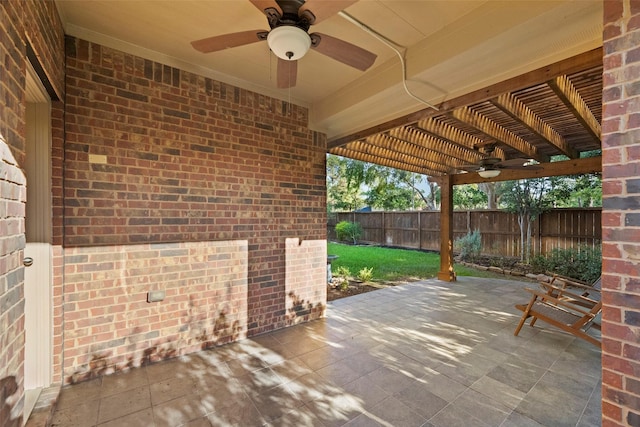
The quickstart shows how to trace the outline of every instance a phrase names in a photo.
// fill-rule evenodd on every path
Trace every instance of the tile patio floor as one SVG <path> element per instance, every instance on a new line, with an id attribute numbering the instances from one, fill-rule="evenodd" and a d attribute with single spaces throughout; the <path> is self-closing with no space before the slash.
<path id="1" fill-rule="evenodd" d="M 601 414 L 600 395 L 600 351 L 591 345 L 538 322 L 534 329 L 526 325 L 518 338 L 512 335 L 520 314 L 513 306 L 529 299 L 523 287 L 536 285 L 513 281 L 462 277 L 455 284 L 431 280 L 389 288 L 328 303 L 327 318 L 202 352 L 63 388 L 52 421 L 52 426 L 263 426 L 548 426 L 599 426 Z"/>

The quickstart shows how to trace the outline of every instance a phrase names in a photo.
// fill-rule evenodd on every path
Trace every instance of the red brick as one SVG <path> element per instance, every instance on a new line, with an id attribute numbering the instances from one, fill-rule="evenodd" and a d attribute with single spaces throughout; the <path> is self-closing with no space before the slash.
<path id="1" fill-rule="evenodd" d="M 610 322 L 620 323 L 622 320 L 622 311 L 620 308 L 607 306 L 603 308 L 602 316 L 605 321 Z M 610 348 L 609 351 L 613 351 Z"/>
<path id="2" fill-rule="evenodd" d="M 623 356 L 626 358 L 634 360 L 640 360 L 640 348 L 636 345 L 629 344 L 625 344 L 623 348 Z"/>
<path id="3" fill-rule="evenodd" d="M 605 133 L 610 133 L 617 132 L 621 130 L 621 122 L 622 122 L 620 117 L 611 117 L 606 119 L 605 119 L 602 124 L 602 132 Z M 619 96 L 615 99 L 619 99 Z"/>
<path id="4" fill-rule="evenodd" d="M 603 59 L 603 64 L 608 70 L 612 70 L 622 66 L 623 62 L 623 54 L 621 53 L 611 53 L 613 54 L 606 55 Z"/>
<path id="5" fill-rule="evenodd" d="M 620 148 L 609 148 L 603 150 L 602 156 L 602 160 L 603 164 L 618 164 L 622 162 L 622 158 L 623 150 Z M 614 120 L 619 121 L 619 118 Z"/>
<path id="6" fill-rule="evenodd" d="M 618 180 L 606 180 L 602 182 L 602 188 L 603 194 L 612 195 L 618 195 L 622 194 L 624 187 L 622 182 Z M 617 226 L 622 225 L 622 221 L 618 222 L 621 218 L 621 214 L 617 213 L 609 212 L 603 212 L 602 216 L 603 218 L 603 226 L 604 224 L 605 218 L 608 226 Z"/>
<path id="7" fill-rule="evenodd" d="M 602 413 L 603 417 L 607 417 L 614 421 L 621 422 L 622 420 L 622 412 L 621 408 L 617 405 L 604 401 L 602 403 Z M 611 425 L 619 425 L 617 424 L 608 424 Z M 603 419 L 603 421 L 603 427 L 605 424 Z"/>
<path id="8" fill-rule="evenodd" d="M 626 158 L 631 159 L 639 159 L 638 155 L 640 155 L 640 147 L 636 145 L 637 146 L 632 146 L 626 147 Z M 640 119 L 640 115 L 638 118 Z"/>
<path id="9" fill-rule="evenodd" d="M 627 31 L 631 31 L 640 29 L 640 16 L 633 16 L 628 20 L 627 25 Z M 633 0 L 629 2 L 632 4 L 636 3 L 638 2 Z"/>

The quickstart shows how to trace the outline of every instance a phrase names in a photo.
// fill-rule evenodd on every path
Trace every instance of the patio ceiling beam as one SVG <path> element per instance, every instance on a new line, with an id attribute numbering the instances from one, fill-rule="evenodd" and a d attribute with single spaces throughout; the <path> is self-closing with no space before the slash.
<path id="1" fill-rule="evenodd" d="M 345 147 L 337 147 L 332 150 L 331 154 L 345 157 L 357 160 L 376 164 L 401 170 L 422 174 L 433 177 L 443 175 L 442 172 L 432 170 L 425 167 L 424 166 L 406 162 L 406 156 L 394 156 L 393 158 L 385 156 L 387 153 L 378 151 L 378 154 L 374 154 L 366 151 L 362 152 L 359 146 L 357 150 L 348 148 L 353 144 L 360 143 L 360 141 L 357 141 Z"/>
<path id="2" fill-rule="evenodd" d="M 395 127 L 415 124 L 421 120 L 454 110 L 463 106 L 484 102 L 508 92 L 512 92 L 533 86 L 545 83 L 561 75 L 568 75 L 596 67 L 602 67 L 602 46 L 581 54 L 503 81 L 493 85 L 444 102 L 438 105 L 438 111 L 431 108 L 426 108 L 344 136 L 332 138 L 327 141 L 327 150 L 379 133 L 387 131 Z"/>
<path id="3" fill-rule="evenodd" d="M 451 116 L 458 120 L 471 126 L 490 137 L 513 148 L 523 154 L 528 158 L 534 159 L 541 163 L 549 161 L 549 156 L 538 152 L 537 148 L 517 135 L 486 117 L 466 107 L 462 107 L 452 111 Z"/>
<path id="4" fill-rule="evenodd" d="M 569 109 L 585 128 L 597 143 L 601 146 L 601 125 L 575 87 L 566 75 L 562 75 L 551 80 L 547 83 L 555 93 Z"/>
<path id="5" fill-rule="evenodd" d="M 536 169 L 503 169 L 498 177 L 490 179 L 481 178 L 478 173 L 469 173 L 452 175 L 452 181 L 454 185 L 471 184 L 537 178 L 556 176 L 574 175 L 592 173 L 598 173 L 602 171 L 602 157 L 589 157 L 591 158 L 574 159 L 563 161 L 538 164 Z M 435 182 L 439 181 L 438 176 L 430 179 Z"/>
<path id="6" fill-rule="evenodd" d="M 492 104 L 514 119 L 520 122 L 531 131 L 543 138 L 550 144 L 557 148 L 561 152 L 568 157 L 572 159 L 580 157 L 578 152 L 570 146 L 568 142 L 557 132 L 521 101 L 510 93 L 505 93 L 492 100 Z"/>
<path id="7" fill-rule="evenodd" d="M 410 143 L 427 150 L 435 156 L 433 160 L 457 169 L 461 166 L 477 162 L 483 157 L 479 152 L 468 150 L 456 144 L 434 137 L 415 128 L 410 127 L 394 128 L 388 134 L 393 137 Z"/>

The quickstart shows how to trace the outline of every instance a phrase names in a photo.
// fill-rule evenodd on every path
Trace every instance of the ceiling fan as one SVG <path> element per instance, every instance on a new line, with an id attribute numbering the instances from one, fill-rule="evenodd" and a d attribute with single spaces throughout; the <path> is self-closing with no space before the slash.
<path id="1" fill-rule="evenodd" d="M 479 175 L 484 178 L 493 178 L 498 176 L 502 169 L 526 169 L 531 170 L 540 169 L 542 168 L 531 163 L 531 159 L 520 158 L 516 158 L 505 160 L 493 156 L 495 145 L 492 144 L 487 146 L 484 151 L 488 157 L 479 160 L 477 164 L 463 166 L 461 169 L 470 172 L 478 172 Z"/>
<path id="2" fill-rule="evenodd" d="M 367 70 L 374 62 L 378 55 L 345 41 L 320 33 L 309 33 L 309 27 L 336 14 L 358 0 L 249 0 L 254 6 L 266 15 L 271 30 L 251 30 L 210 37 L 190 42 L 195 49 L 203 53 L 209 53 L 266 40 L 270 48 L 278 58 L 277 77 L 277 88 L 289 88 L 295 86 L 297 74 L 297 61 L 305 55 L 310 48 L 333 59 L 362 71 Z"/>

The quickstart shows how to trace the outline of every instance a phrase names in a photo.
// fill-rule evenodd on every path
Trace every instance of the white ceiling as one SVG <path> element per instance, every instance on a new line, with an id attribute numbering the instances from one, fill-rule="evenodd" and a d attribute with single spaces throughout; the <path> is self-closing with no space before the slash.
<path id="1" fill-rule="evenodd" d="M 293 89 L 276 89 L 276 59 L 264 41 L 205 55 L 194 50 L 189 42 L 207 37 L 246 30 L 269 29 L 266 17 L 247 0 L 55 0 L 67 34 L 98 43 L 281 99 L 310 107 L 311 128 L 327 133 L 330 138 L 345 135 L 426 107 L 403 90 L 401 63 L 396 53 L 369 33 L 337 14 L 313 26 L 309 32 L 321 32 L 344 40 L 375 53 L 378 57 L 373 66 L 365 72 L 354 69 L 312 50 L 299 61 L 297 84 Z M 406 49 L 407 85 L 414 95 L 434 105 L 444 101 L 578 54 L 602 45 L 602 0 L 519 1 L 405 0 L 361 0 L 344 10 L 348 14 L 383 36 Z"/>

